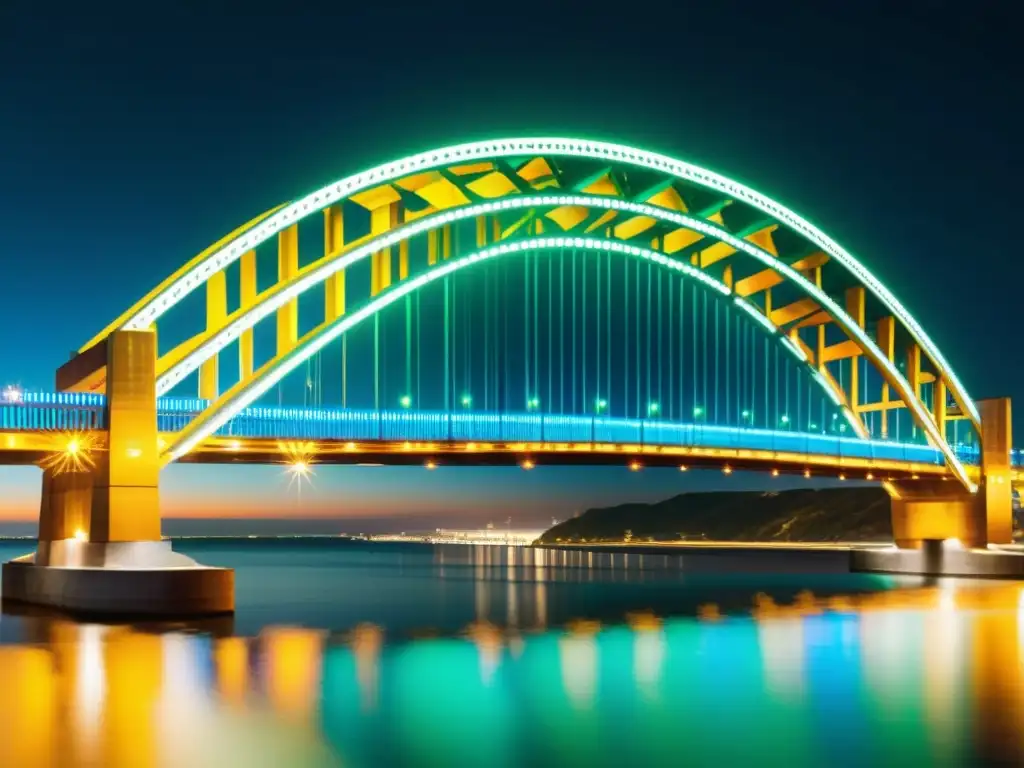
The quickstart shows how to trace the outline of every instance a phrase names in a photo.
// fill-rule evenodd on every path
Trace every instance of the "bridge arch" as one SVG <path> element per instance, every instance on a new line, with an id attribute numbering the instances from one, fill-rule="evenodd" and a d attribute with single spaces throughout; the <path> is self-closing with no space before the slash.
<path id="1" fill-rule="evenodd" d="M 758 209 L 815 245 L 862 284 L 896 319 L 934 365 L 953 398 L 980 434 L 980 416 L 976 405 L 934 342 L 895 296 L 854 257 L 812 223 L 776 201 L 722 175 L 664 155 L 614 143 L 567 138 L 542 137 L 471 142 L 420 153 L 340 179 L 296 201 L 268 211 L 214 244 L 163 282 L 82 349 L 90 347 L 115 327 L 130 329 L 147 328 L 186 295 L 254 247 L 307 216 L 355 194 L 435 169 L 489 160 L 507 160 L 530 157 L 556 157 L 579 158 L 646 169 L 713 191 Z"/>
<path id="2" fill-rule="evenodd" d="M 426 216 L 375 237 L 368 236 L 326 255 L 289 280 L 279 283 L 260 296 L 256 305 L 238 310 L 218 329 L 204 338 L 190 341 L 181 354 L 170 353 L 172 362 L 157 380 L 157 393 L 164 394 L 259 321 L 269 316 L 297 295 L 325 281 L 332 275 L 394 244 L 451 223 L 501 211 L 559 206 L 582 206 L 648 217 L 694 231 L 727 245 L 779 273 L 825 310 L 860 348 L 892 388 L 906 399 L 917 423 L 952 461 L 953 453 L 928 414 L 910 392 L 910 385 L 906 378 L 850 315 L 833 299 L 796 269 L 757 245 L 705 220 L 649 204 L 596 195 L 542 194 L 507 198 L 500 201 L 464 206 Z M 835 381 L 818 369 L 814 376 L 830 397 L 843 411 L 859 436 L 867 437 L 866 425 L 846 407 L 845 394 Z M 753 305 L 737 297 L 738 305 L 775 330 L 770 320 Z M 787 345 L 806 360 L 811 350 L 803 350 L 800 340 L 783 336 Z"/>
<path id="3" fill-rule="evenodd" d="M 295 347 L 269 361 L 250 377 L 237 383 L 194 419 L 161 454 L 161 463 L 169 463 L 184 455 L 264 394 L 292 370 L 349 330 L 399 299 L 438 279 L 482 261 L 523 251 L 571 247 L 638 257 L 680 272 L 725 296 L 734 295 L 731 287 L 696 268 L 651 249 L 603 238 L 554 236 L 529 238 L 501 243 L 437 265 L 416 277 L 408 279 L 376 297 L 359 309 L 320 326 L 303 337 Z M 921 423 L 945 457 L 948 464 L 961 483 L 973 491 L 975 487 L 968 477 L 965 469 L 946 441 L 939 436 L 925 414 Z M 859 334 L 865 349 L 884 374 L 886 358 L 866 334 L 847 318 L 849 334 Z M 908 383 L 894 368 L 889 375 L 890 382 L 902 396 L 909 397 Z M 836 404 L 842 406 L 826 379 L 814 370 L 814 378 Z M 803 362 L 809 361 L 801 349 L 784 336 L 778 336 Z M 733 297 L 738 306 L 764 320 L 763 316 L 740 297 Z M 354 257 L 364 249 L 375 250 L 378 246 L 371 242 L 352 252 Z M 857 423 L 849 409 L 843 407 L 844 415 L 856 429 Z M 260 310 L 265 317 L 277 307 L 272 304 Z M 822 302 L 832 302 L 828 295 L 821 294 Z M 767 329 L 774 334 L 776 330 L 768 321 Z M 845 316 L 836 305 L 837 315 Z M 768 253 L 761 258 L 772 259 Z M 807 281 L 797 274 L 796 279 Z M 808 290 L 816 290 L 809 283 Z"/>

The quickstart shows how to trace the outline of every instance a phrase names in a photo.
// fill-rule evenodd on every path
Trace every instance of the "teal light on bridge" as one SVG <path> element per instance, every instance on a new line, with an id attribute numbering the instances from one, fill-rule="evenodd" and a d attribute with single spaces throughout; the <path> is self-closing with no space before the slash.
<path id="1" fill-rule="evenodd" d="M 700 406 L 695 406 L 693 410 L 693 417 L 697 419 L 704 417 L 705 412 L 704 408 Z"/>
<path id="2" fill-rule="evenodd" d="M 660 410 L 660 405 L 656 402 L 651 402 L 648 406 L 648 415 L 657 415 Z"/>
<path id="3" fill-rule="evenodd" d="M 607 407 L 608 404 L 606 399 L 599 398 L 595 400 L 595 412 L 599 413 L 603 412 Z"/>
<path id="4" fill-rule="evenodd" d="M 527 409 L 531 411 L 535 411 L 539 409 L 540 403 L 540 399 L 536 397 L 532 397 L 527 402 Z"/>
<path id="5" fill-rule="evenodd" d="M 780 418 L 780 423 L 785 426 L 789 424 L 790 422 L 790 418 L 787 414 L 783 414 Z"/>
<path id="6" fill-rule="evenodd" d="M 412 399 L 410 395 L 403 395 L 400 399 L 400 404 L 402 408 L 407 409 L 411 407 L 412 403 Z"/>
<path id="7" fill-rule="evenodd" d="M 472 397 L 468 394 L 464 394 L 461 398 L 461 403 L 463 407 L 467 408 L 471 407 L 472 403 Z"/>

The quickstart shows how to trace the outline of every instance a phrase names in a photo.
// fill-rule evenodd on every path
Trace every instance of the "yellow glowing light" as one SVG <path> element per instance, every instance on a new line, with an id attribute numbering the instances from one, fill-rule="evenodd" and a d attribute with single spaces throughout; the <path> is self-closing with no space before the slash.
<path id="1" fill-rule="evenodd" d="M 536 464 L 531 460 L 527 459 L 522 462 L 521 467 L 525 470 L 530 470 L 534 468 Z"/>
<path id="2" fill-rule="evenodd" d="M 637 461 L 631 461 L 628 468 L 632 471 L 638 471 L 642 468 L 640 463 Z"/>
<path id="3" fill-rule="evenodd" d="M 353 451 L 357 448 L 354 442 L 348 442 L 345 447 L 347 451 Z"/>
<path id="4" fill-rule="evenodd" d="M 873 473 L 869 472 L 866 475 L 866 479 L 868 480 L 872 480 L 875 478 L 874 477 Z"/>
<path id="5" fill-rule="evenodd" d="M 65 437 L 64 448 L 53 453 L 41 462 L 42 468 L 51 470 L 56 475 L 71 472 L 81 472 L 86 471 L 94 466 L 92 451 L 98 447 L 96 438 L 90 433 L 71 433 Z"/>
<path id="6" fill-rule="evenodd" d="M 725 465 L 722 470 L 724 474 L 728 475 L 732 473 L 732 469 L 729 465 Z"/>
<path id="7" fill-rule="evenodd" d="M 688 468 L 687 469 L 686 465 L 681 465 L 680 464 L 679 469 L 682 472 L 686 472 Z"/>
<path id="8" fill-rule="evenodd" d="M 811 473 L 810 470 L 806 470 L 806 468 L 803 474 L 803 475 L 805 478 L 809 478 L 811 477 Z"/>
<path id="9" fill-rule="evenodd" d="M 919 478 L 919 476 L 917 474 L 913 474 L 911 478 L 913 480 L 918 480 Z"/>
<path id="10" fill-rule="evenodd" d="M 142 453 L 141 449 L 137 448 L 128 448 L 126 451 L 126 455 L 130 458 L 134 459 L 140 457 Z"/>
<path id="11" fill-rule="evenodd" d="M 79 528 L 75 531 L 74 536 L 75 539 L 83 542 L 88 540 L 88 536 L 84 530 Z"/>
<path id="12" fill-rule="evenodd" d="M 239 451 L 241 447 L 241 442 L 238 440 L 233 440 L 229 442 L 229 449 L 232 451 Z"/>
<path id="13" fill-rule="evenodd" d="M 466 444 L 466 450 L 471 451 L 477 450 L 476 449 L 476 443 L 471 442 Z"/>
<path id="14" fill-rule="evenodd" d="M 406 441 L 405 443 L 404 441 L 403 446 L 402 445 L 403 450 L 411 450 L 412 446 L 410 442 Z"/>
<path id="15" fill-rule="evenodd" d="M 779 470 L 776 468 L 772 468 L 771 473 L 772 477 L 778 477 L 779 475 Z"/>
<path id="16" fill-rule="evenodd" d="M 844 481 L 846 480 L 846 478 L 845 474 L 840 474 L 838 478 L 839 480 Z"/>
<path id="17" fill-rule="evenodd" d="M 425 468 L 429 470 L 434 470 L 437 466 L 436 462 L 432 460 L 428 460 L 425 464 Z"/>

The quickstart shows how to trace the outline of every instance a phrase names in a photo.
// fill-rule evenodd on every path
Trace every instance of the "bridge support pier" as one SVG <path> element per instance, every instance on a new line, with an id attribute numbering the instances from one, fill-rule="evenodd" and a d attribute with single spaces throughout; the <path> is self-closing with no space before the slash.
<path id="1" fill-rule="evenodd" d="M 173 552 L 169 542 L 161 540 L 158 481 L 159 467 L 155 385 L 156 335 L 150 331 L 114 331 L 105 342 L 107 355 L 106 451 L 92 451 L 87 444 L 70 446 L 64 461 L 43 470 L 37 553 L 3 564 L 3 599 L 32 603 L 70 611 L 122 614 L 186 615 L 231 612 L 234 607 L 233 570 L 203 567 L 184 555 Z"/>
<path id="2" fill-rule="evenodd" d="M 895 549 L 865 550 L 852 553 L 856 570 L 873 570 L 936 575 L 1024 576 L 1024 558 L 988 546 L 1012 543 L 1011 407 L 1009 398 L 979 400 L 982 429 L 981 476 L 977 492 L 972 494 L 952 478 L 890 482 L 885 484 L 891 498 L 891 515 Z"/>

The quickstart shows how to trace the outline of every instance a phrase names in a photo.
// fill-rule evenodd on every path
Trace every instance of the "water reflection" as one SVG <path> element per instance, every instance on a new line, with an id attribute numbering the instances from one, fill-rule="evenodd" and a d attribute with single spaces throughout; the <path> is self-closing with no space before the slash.
<path id="1" fill-rule="evenodd" d="M 463 547 L 347 550 L 304 549 L 300 576 L 276 564 L 277 551 L 262 552 L 259 598 L 244 593 L 248 571 L 239 565 L 240 611 L 235 620 L 127 626 L 76 622 L 35 611 L 0 617 L 0 682 L 0 766 L 407 765 L 557 765 L 764 764 L 777 754 L 793 766 L 1024 764 L 1024 588 L 1019 584 L 953 581 L 897 582 L 870 577 L 761 573 L 756 577 L 689 569 L 668 556 Z"/>
<path id="2" fill-rule="evenodd" d="M 707 621 L 633 613 L 624 625 L 579 621 L 564 630 L 520 634 L 479 619 L 458 636 L 388 643 L 379 627 L 364 625 L 341 637 L 296 627 L 274 627 L 251 639 L 218 636 L 186 626 L 167 633 L 33 617 L 33 644 L 0 646 L 0 765 L 395 765 L 676 764 L 682 754 L 692 763 L 763 764 L 765 755 L 785 754 L 790 765 L 1019 764 L 1024 760 L 1024 678 L 1024 590 L 1018 585 L 940 586 L 823 600 L 806 593 L 787 605 L 759 599 L 748 614 Z"/>

